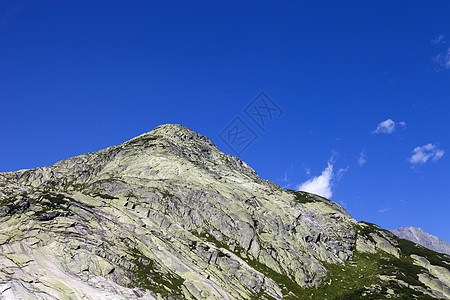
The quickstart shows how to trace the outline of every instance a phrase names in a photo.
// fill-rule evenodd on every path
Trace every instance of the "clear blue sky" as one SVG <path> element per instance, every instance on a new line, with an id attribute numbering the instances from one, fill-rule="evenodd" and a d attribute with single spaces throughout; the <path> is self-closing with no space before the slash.
<path id="1" fill-rule="evenodd" d="M 218 135 L 238 116 L 259 138 L 239 155 L 263 177 L 289 188 L 318 186 L 341 204 L 357 219 L 376 223 L 388 229 L 412 225 L 450 241 L 449 201 L 450 184 L 450 2 L 446 1 L 320 1 L 250 1 L 246 3 L 223 1 L 162 1 L 156 4 L 149 1 L 43 1 L 1 0 L 0 5 L 0 75 L 1 127 L 0 172 L 50 165 L 62 159 L 120 143 L 164 123 L 179 123 L 210 137 L 224 152 L 234 154 Z M 265 91 L 282 110 L 284 114 L 266 122 L 263 132 L 243 110 L 260 91 Z M 386 125 L 375 132 L 380 122 Z"/>

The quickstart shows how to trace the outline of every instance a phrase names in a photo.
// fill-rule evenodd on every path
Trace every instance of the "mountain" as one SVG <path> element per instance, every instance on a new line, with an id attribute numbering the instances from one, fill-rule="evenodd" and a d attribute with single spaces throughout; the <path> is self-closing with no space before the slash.
<path id="1" fill-rule="evenodd" d="M 238 158 L 223 153 L 206 137 L 180 125 L 163 125 L 122 144 L 61 161 L 52 166 L 0 174 L 0 295 L 6 299 L 378 299 L 386 298 L 417 299 L 450 298 L 450 257 L 430 250 L 403 239 L 373 224 L 356 221 L 339 205 L 322 197 L 304 192 L 283 189 L 274 183 L 261 179 L 252 168 Z"/>
<path id="2" fill-rule="evenodd" d="M 427 233 L 420 228 L 414 227 L 401 227 L 390 231 L 402 239 L 406 239 L 423 246 L 434 251 L 450 255 L 450 243 L 446 241 L 442 240 L 437 237 Z"/>

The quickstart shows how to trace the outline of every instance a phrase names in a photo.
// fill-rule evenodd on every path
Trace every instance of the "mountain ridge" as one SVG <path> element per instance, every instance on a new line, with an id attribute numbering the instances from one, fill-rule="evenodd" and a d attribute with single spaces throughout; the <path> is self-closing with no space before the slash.
<path id="1" fill-rule="evenodd" d="M 0 263 L 0 291 L 4 297 L 39 295 L 44 299 L 57 299 L 67 295 L 72 298 L 105 299 L 287 299 L 317 299 L 386 297 L 393 294 L 415 297 L 449 298 L 450 258 L 416 246 L 373 224 L 355 221 L 340 205 L 317 195 L 284 189 L 272 182 L 261 179 L 251 167 L 238 158 L 221 152 L 208 138 L 181 125 L 160 125 L 153 130 L 116 146 L 66 159 L 51 166 L 0 174 Z"/>
<path id="2" fill-rule="evenodd" d="M 421 245 L 434 251 L 450 255 L 450 243 L 426 232 L 423 229 L 412 226 L 407 227 L 402 227 L 395 229 L 389 230 L 401 238 L 406 239 Z"/>

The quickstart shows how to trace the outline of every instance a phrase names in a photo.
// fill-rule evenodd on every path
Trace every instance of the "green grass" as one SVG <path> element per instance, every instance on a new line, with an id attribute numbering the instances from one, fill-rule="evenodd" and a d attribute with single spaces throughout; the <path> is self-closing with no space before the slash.
<path id="1" fill-rule="evenodd" d="M 17 200 L 17 198 L 13 197 L 3 200 L 0 205 L 4 207 L 3 210 L 8 215 L 20 214 L 26 212 L 24 211 L 33 210 L 34 211 L 34 215 L 38 220 L 45 221 L 50 220 L 60 215 L 67 215 L 70 213 L 68 209 L 70 203 L 68 199 L 62 194 L 57 193 L 53 194 L 46 192 L 44 192 L 39 200 L 31 196 L 22 193 L 20 196 L 22 196 L 22 200 Z"/>
<path id="2" fill-rule="evenodd" d="M 301 287 L 287 275 L 279 273 L 256 260 L 248 257 L 243 257 L 242 253 L 247 252 L 242 247 L 236 246 L 233 251 L 226 242 L 218 241 L 213 235 L 204 233 L 199 234 L 195 232 L 192 233 L 201 239 L 214 244 L 219 248 L 223 248 L 231 252 L 246 262 L 250 266 L 254 269 L 275 281 L 282 289 L 283 294 L 285 295 L 285 299 L 297 299 L 295 296 L 294 298 L 288 293 L 293 292 L 302 292 L 303 288 Z M 273 299 L 264 289 L 260 289 L 255 295 L 254 293 L 255 299 Z M 223 257 L 227 255 L 227 254 L 223 252 L 219 252 L 218 256 Z"/>
<path id="3" fill-rule="evenodd" d="M 160 295 L 164 299 L 183 299 L 183 293 L 182 286 L 184 282 L 184 279 L 173 273 L 161 271 L 161 267 L 156 262 L 156 261 L 149 258 L 144 255 L 136 248 L 129 248 L 128 252 L 131 256 L 133 265 L 135 266 L 132 270 L 131 276 L 133 280 L 132 286 L 148 290 Z"/>
<path id="4" fill-rule="evenodd" d="M 10 215 L 19 214 L 25 212 L 30 206 L 29 202 L 19 204 L 15 204 L 17 199 L 13 198 L 6 198 L 8 199 L 3 199 L 0 204 L 2 208 L 2 215 Z"/>
<path id="5" fill-rule="evenodd" d="M 401 250 L 403 254 L 408 255 L 415 254 L 426 258 L 431 264 L 449 269 L 450 267 L 450 259 L 445 255 L 428 249 L 424 247 L 407 240 L 396 237 L 395 238 L 398 244 L 398 246 Z"/>
<path id="6" fill-rule="evenodd" d="M 64 198 L 66 198 L 65 195 L 61 194 L 56 194 L 44 193 L 42 196 L 43 199 L 48 200 L 48 203 L 49 201 L 51 207 L 56 207 L 62 204 L 68 204 L 68 201 Z"/>
<path id="7" fill-rule="evenodd" d="M 303 203 L 301 204 L 308 203 L 318 202 L 320 200 L 318 200 L 312 196 L 305 192 L 286 189 L 286 191 L 295 195 L 295 201 L 298 203 Z"/>
<path id="8" fill-rule="evenodd" d="M 362 253 L 355 251 L 352 260 L 342 265 L 326 264 L 326 267 L 329 271 L 326 279 L 323 284 L 316 288 L 308 289 L 311 293 L 308 299 L 383 299 L 387 298 L 388 292 L 388 288 L 392 290 L 395 295 L 401 296 L 401 299 L 415 299 L 415 297 L 421 297 L 418 299 L 434 299 L 421 293 L 405 287 L 394 281 L 384 282 L 379 279 L 378 274 L 392 276 L 411 285 L 424 287 L 422 283 L 418 281 L 417 274 L 422 273 L 426 271 L 421 268 L 414 265 L 405 258 L 400 259 L 382 252 L 374 254 Z M 379 286 L 371 291 L 369 287 Z"/>
<path id="9" fill-rule="evenodd" d="M 43 221 L 47 221 L 59 216 L 67 216 L 74 213 L 70 210 L 70 206 L 75 203 L 82 207 L 94 208 L 91 205 L 80 203 L 72 198 L 60 193 L 53 193 L 46 191 L 44 191 L 38 200 L 35 195 L 20 194 L 24 200 L 19 204 L 14 203 L 18 203 L 16 198 L 13 196 L 0 202 L 0 206 L 3 207 L 2 211 L 7 215 L 19 214 L 29 210 L 32 210 L 36 219 Z"/>
<path id="10" fill-rule="evenodd" d="M 41 221 L 48 221 L 54 219 L 54 218 L 62 215 L 66 216 L 72 213 L 70 211 L 68 208 L 70 205 L 69 199 L 62 194 L 56 194 L 44 193 L 34 209 L 34 214 L 35 218 Z"/>
<path id="11" fill-rule="evenodd" d="M 379 275 L 392 276 L 396 279 L 404 282 L 408 285 L 426 288 L 418 279 L 418 274 L 428 272 L 423 268 L 414 264 L 410 254 L 415 254 L 426 257 L 429 261 L 436 265 L 445 265 L 445 257 L 430 250 L 420 247 L 408 241 L 397 239 L 398 245 L 402 251 L 400 257 L 398 258 L 382 251 L 373 254 L 354 251 L 352 259 L 342 264 L 323 263 L 328 272 L 326 277 L 319 286 L 310 288 L 303 288 L 295 282 L 290 275 L 278 272 L 261 263 L 257 260 L 242 256 L 244 249 L 237 247 L 232 251 L 226 242 L 218 241 L 210 234 L 195 234 L 202 239 L 215 244 L 217 247 L 224 248 L 240 257 L 256 270 L 275 281 L 282 290 L 285 299 L 385 299 L 389 296 L 388 289 L 401 299 L 433 299 L 433 298 L 393 281 L 384 282 L 380 279 Z M 357 235 L 369 238 L 371 233 L 379 233 L 384 230 L 373 224 L 365 223 L 366 226 L 356 225 Z M 256 299 L 263 299 L 263 295 L 270 297 L 263 289 L 255 294 Z"/>
<path id="12" fill-rule="evenodd" d="M 259 261 L 255 259 L 251 259 L 240 257 L 245 261 L 254 269 L 275 281 L 281 289 L 285 299 L 302 299 L 296 295 L 303 295 L 306 290 L 299 285 L 289 276 L 285 274 L 280 273 L 259 262 Z"/>

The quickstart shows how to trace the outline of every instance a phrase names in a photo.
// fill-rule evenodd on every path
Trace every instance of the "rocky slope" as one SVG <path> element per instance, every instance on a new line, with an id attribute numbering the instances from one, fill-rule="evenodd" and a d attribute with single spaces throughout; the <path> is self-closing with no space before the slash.
<path id="1" fill-rule="evenodd" d="M 283 189 L 273 183 L 260 179 L 252 168 L 237 158 L 220 152 L 208 138 L 179 125 L 164 125 L 118 146 L 64 160 L 49 167 L 0 174 L 0 296 L 7 299 L 359 299 L 401 298 L 406 299 L 450 298 L 450 258 L 401 239 L 375 225 L 356 221 L 339 205 L 316 195 Z"/>
<path id="2" fill-rule="evenodd" d="M 401 238 L 406 239 L 423 246 L 434 251 L 450 255 L 450 243 L 446 241 L 442 240 L 437 237 L 427 233 L 420 228 L 414 227 L 401 227 L 390 231 L 396 235 Z"/>

